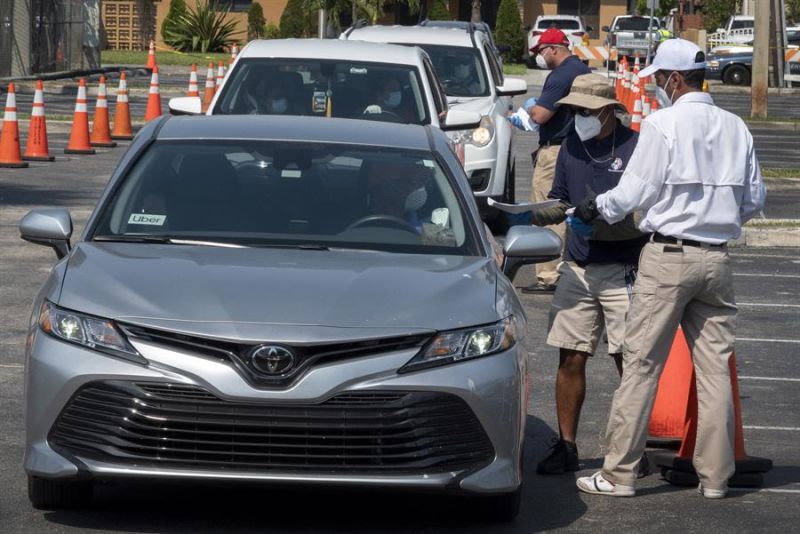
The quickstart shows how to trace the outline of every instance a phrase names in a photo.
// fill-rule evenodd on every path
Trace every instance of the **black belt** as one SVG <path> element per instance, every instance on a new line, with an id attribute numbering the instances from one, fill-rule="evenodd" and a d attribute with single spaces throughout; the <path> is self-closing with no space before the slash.
<path id="1" fill-rule="evenodd" d="M 714 244 L 706 243 L 702 243 L 698 241 L 687 239 L 681 239 L 670 236 L 666 236 L 657 232 L 652 235 L 652 241 L 660 243 L 672 244 L 697 247 L 712 247 L 717 248 L 724 247 L 727 243 Z"/>
<path id="2" fill-rule="evenodd" d="M 559 137 L 561 138 L 556 138 L 545 141 L 539 143 L 539 147 L 548 146 L 559 146 L 563 143 L 564 137 Z"/>

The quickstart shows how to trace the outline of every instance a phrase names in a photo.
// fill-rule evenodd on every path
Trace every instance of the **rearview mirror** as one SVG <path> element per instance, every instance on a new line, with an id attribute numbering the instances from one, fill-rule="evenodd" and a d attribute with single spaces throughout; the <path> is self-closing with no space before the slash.
<path id="1" fill-rule="evenodd" d="M 499 96 L 512 96 L 525 94 L 528 90 L 527 84 L 524 80 L 517 78 L 505 78 L 503 86 L 497 86 L 496 90 Z"/>
<path id="2" fill-rule="evenodd" d="M 73 225 L 69 212 L 63 208 L 39 208 L 32 210 L 24 216 L 19 225 L 20 237 L 24 240 L 34 243 L 49 246 L 54 249 L 59 260 L 70 252 L 70 239 L 73 229 Z"/>
<path id="3" fill-rule="evenodd" d="M 479 127 L 481 119 L 481 115 L 478 113 L 473 111 L 457 110 L 448 110 L 444 123 L 439 128 L 444 131 L 461 130 L 474 129 Z"/>
<path id="4" fill-rule="evenodd" d="M 539 263 L 557 259 L 561 254 L 562 241 L 551 229 L 521 225 L 511 227 L 506 236 L 503 249 L 504 254 L 503 271 L 509 279 L 513 280 L 522 265 Z"/>
<path id="5" fill-rule="evenodd" d="M 168 104 L 171 115 L 198 115 L 202 113 L 202 103 L 200 97 L 177 97 L 169 100 Z"/>

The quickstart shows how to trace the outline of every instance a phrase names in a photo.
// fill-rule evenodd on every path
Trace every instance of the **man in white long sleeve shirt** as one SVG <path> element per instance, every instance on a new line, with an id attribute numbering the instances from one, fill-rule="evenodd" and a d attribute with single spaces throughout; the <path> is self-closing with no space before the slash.
<path id="1" fill-rule="evenodd" d="M 634 211 L 644 212 L 639 228 L 653 235 L 643 250 L 627 319 L 623 352 L 623 378 L 614 398 L 606 434 L 606 455 L 602 471 L 576 481 L 583 492 L 615 496 L 635 496 L 636 467 L 643 453 L 657 385 L 677 328 L 681 325 L 691 351 L 696 373 L 698 401 L 698 433 L 693 462 L 700 480 L 700 492 L 707 498 L 724 498 L 729 477 L 735 472 L 733 405 L 728 363 L 734 347 L 736 308 L 726 241 L 739 237 L 742 224 L 763 209 L 766 193 L 750 133 L 741 119 L 715 106 L 710 96 L 702 92 L 705 62 L 704 53 L 690 41 L 675 39 L 662 43 L 652 65 L 641 72 L 640 76 L 654 75 L 661 109 L 642 123 L 639 142 L 617 187 L 577 206 L 575 214 L 587 223 L 599 216 L 612 224 Z"/>

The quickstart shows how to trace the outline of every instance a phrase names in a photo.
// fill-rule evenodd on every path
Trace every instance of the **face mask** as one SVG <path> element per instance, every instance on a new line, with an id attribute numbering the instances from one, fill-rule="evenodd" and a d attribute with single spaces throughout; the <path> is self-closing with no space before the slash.
<path id="1" fill-rule="evenodd" d="M 593 115 L 586 117 L 579 114 L 575 116 L 575 129 L 578 136 L 583 142 L 596 137 L 600 134 L 603 125 L 598 116 Z"/>
<path id="2" fill-rule="evenodd" d="M 544 57 L 544 53 L 550 48 L 544 48 L 541 52 L 537 54 L 535 60 L 537 67 L 544 70 L 550 70 L 550 66 L 548 65 Z"/>
<path id="3" fill-rule="evenodd" d="M 423 207 L 427 200 L 427 192 L 425 187 L 421 187 L 411 192 L 406 199 L 405 204 L 405 211 L 410 212 L 416 211 Z"/>
<path id="4" fill-rule="evenodd" d="M 288 106 L 287 99 L 283 98 L 274 100 L 268 103 L 268 109 L 273 113 L 283 113 L 287 110 Z"/>
<path id="5" fill-rule="evenodd" d="M 469 67 L 468 63 L 463 65 L 457 65 L 454 70 L 454 73 L 456 77 L 461 78 L 465 78 L 469 76 Z"/>
<path id="6" fill-rule="evenodd" d="M 672 106 L 672 96 L 674 95 L 675 89 L 673 89 L 672 93 L 668 95 L 665 89 L 657 85 L 656 88 L 656 95 L 660 108 L 664 108 Z M 670 74 L 665 85 L 665 86 L 669 84 L 672 74 Z"/>
<path id="7" fill-rule="evenodd" d="M 402 95 L 400 91 L 392 91 L 387 94 L 387 96 L 384 101 L 384 105 L 389 108 L 396 108 L 400 104 Z"/>

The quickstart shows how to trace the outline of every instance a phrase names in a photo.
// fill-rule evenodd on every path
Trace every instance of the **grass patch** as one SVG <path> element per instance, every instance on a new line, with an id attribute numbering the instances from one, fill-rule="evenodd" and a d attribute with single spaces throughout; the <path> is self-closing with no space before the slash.
<path id="1" fill-rule="evenodd" d="M 503 64 L 503 71 L 505 75 L 510 75 L 515 76 L 524 75 L 527 73 L 527 69 L 526 65 L 522 64 Z"/>
<path id="2" fill-rule="evenodd" d="M 800 169 L 774 168 L 766 167 L 762 167 L 762 176 L 765 178 L 783 178 L 800 179 Z"/>
<path id="3" fill-rule="evenodd" d="M 193 63 L 203 64 L 211 61 L 215 62 L 222 60 L 227 61 L 230 57 L 230 53 L 212 53 L 204 54 L 198 53 L 188 54 L 171 51 L 156 50 L 156 60 L 159 65 L 172 65 L 189 66 Z M 148 51 L 136 51 L 104 50 L 101 54 L 101 63 L 108 65 L 145 65 L 147 60 Z"/>
<path id="4" fill-rule="evenodd" d="M 765 117 L 743 116 L 742 119 L 747 122 L 771 122 L 796 123 L 800 123 L 800 119 L 796 118 L 790 118 L 771 116 Z"/>

